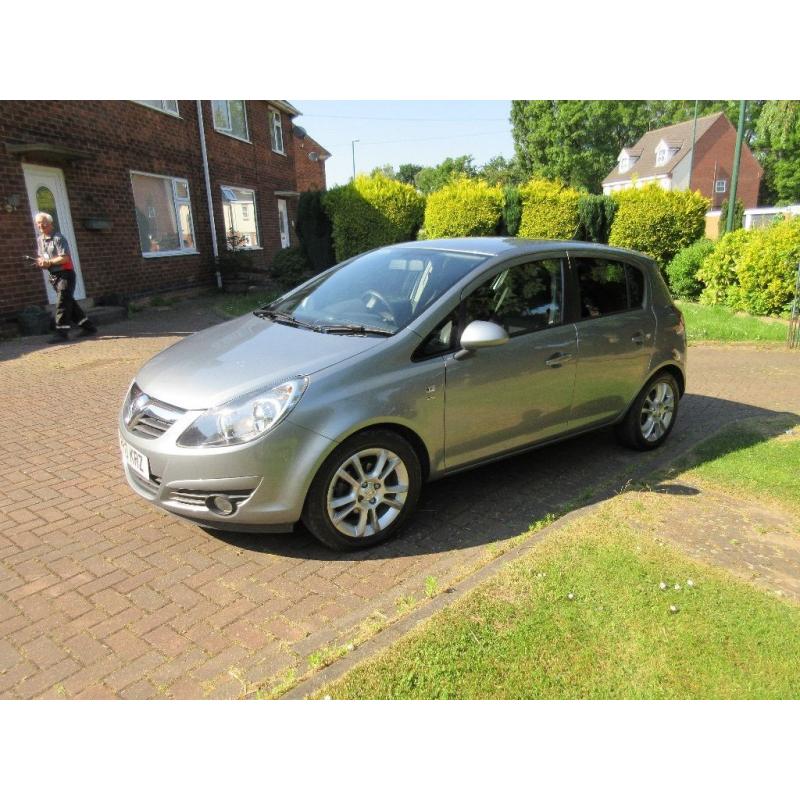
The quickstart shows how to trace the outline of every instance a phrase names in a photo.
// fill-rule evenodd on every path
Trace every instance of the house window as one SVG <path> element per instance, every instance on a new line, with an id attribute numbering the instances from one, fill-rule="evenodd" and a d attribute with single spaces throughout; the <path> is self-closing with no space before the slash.
<path id="1" fill-rule="evenodd" d="M 188 183 L 185 179 L 131 172 L 131 179 L 142 254 L 146 256 L 191 253 L 197 252 L 193 227 Z"/>
<path id="2" fill-rule="evenodd" d="M 214 126 L 217 131 L 245 141 L 249 141 L 245 102 L 244 100 L 212 100 Z"/>
<path id="3" fill-rule="evenodd" d="M 228 249 L 256 248 L 260 247 L 260 243 L 256 221 L 255 204 L 255 194 L 253 190 L 235 187 L 223 186 L 221 189 L 223 201 L 223 213 L 225 224 L 226 238 Z"/>
<path id="4" fill-rule="evenodd" d="M 727 189 L 727 181 L 723 179 L 715 181 L 715 193 L 725 193 Z"/>
<path id="5" fill-rule="evenodd" d="M 177 100 L 139 100 L 134 102 L 136 102 L 164 112 L 174 116 L 179 116 L 178 105 Z"/>
<path id="6" fill-rule="evenodd" d="M 630 160 L 628 157 L 620 158 L 619 165 L 619 173 L 623 173 L 627 172 L 630 167 Z"/>
<path id="7" fill-rule="evenodd" d="M 283 138 L 281 117 L 280 112 L 270 108 L 270 119 L 271 143 L 273 151 L 285 155 Z"/>
<path id="8" fill-rule="evenodd" d="M 656 154 L 656 166 L 663 166 L 668 160 L 669 150 L 663 148 L 658 150 Z"/>

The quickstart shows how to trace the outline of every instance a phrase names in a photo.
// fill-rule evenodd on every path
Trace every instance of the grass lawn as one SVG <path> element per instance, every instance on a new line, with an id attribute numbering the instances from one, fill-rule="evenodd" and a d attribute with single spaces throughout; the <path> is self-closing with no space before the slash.
<path id="1" fill-rule="evenodd" d="M 743 492 L 757 499 L 769 498 L 773 502 L 800 516 L 800 426 L 797 417 L 787 416 L 779 419 L 746 421 L 715 436 L 698 446 L 683 466 L 690 468 L 682 475 L 689 481 L 698 479 L 737 492 Z"/>
<path id="2" fill-rule="evenodd" d="M 215 310 L 224 315 L 231 317 L 236 317 L 250 312 L 264 305 L 277 297 L 277 293 L 273 292 L 252 292 L 254 293 L 228 294 L 215 303 Z"/>
<path id="3" fill-rule="evenodd" d="M 774 598 L 715 569 L 699 565 L 629 524 L 636 516 L 633 499 L 622 496 L 599 511 L 556 532 L 521 559 L 405 637 L 380 656 L 357 667 L 319 693 L 336 698 L 495 698 L 800 698 L 800 608 Z"/>
<path id="4" fill-rule="evenodd" d="M 685 315 L 688 342 L 711 341 L 736 342 L 785 342 L 787 335 L 787 322 L 780 319 L 754 317 L 719 306 L 707 306 L 685 301 L 677 301 L 676 304 Z"/>

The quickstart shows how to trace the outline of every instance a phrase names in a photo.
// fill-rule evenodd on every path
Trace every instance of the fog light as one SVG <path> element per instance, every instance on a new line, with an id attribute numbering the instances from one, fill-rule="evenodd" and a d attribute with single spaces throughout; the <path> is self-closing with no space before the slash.
<path id="1" fill-rule="evenodd" d="M 224 495 L 216 494 L 208 497 L 206 502 L 207 506 L 212 512 L 225 516 L 232 514 L 235 510 L 235 507 L 229 498 Z"/>

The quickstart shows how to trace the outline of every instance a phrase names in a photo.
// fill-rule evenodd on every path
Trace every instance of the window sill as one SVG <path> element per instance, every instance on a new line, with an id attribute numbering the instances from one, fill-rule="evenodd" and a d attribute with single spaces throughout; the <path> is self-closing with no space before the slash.
<path id="1" fill-rule="evenodd" d="M 223 130 L 217 129 L 215 126 L 214 130 L 220 134 L 244 143 L 252 144 L 251 140 L 246 138 L 241 137 L 229 132 Z"/>
<path id="2" fill-rule="evenodd" d="M 281 155 L 285 157 L 287 155 L 285 151 L 275 150 L 273 147 L 272 152 L 275 154 Z"/>
<path id="3" fill-rule="evenodd" d="M 199 255 L 200 251 L 193 249 L 188 249 L 184 250 L 160 251 L 142 253 L 142 257 L 147 258 L 172 257 L 173 256 Z"/>
<path id="4" fill-rule="evenodd" d="M 243 246 L 236 248 L 236 251 L 233 250 L 233 248 L 227 248 L 227 252 L 231 253 L 241 251 L 259 251 L 263 250 L 263 246 Z"/>
<path id="5" fill-rule="evenodd" d="M 131 101 L 136 104 L 149 109 L 160 113 L 165 114 L 173 118 L 182 119 L 182 118 L 179 112 L 173 112 L 162 108 L 158 108 L 142 102 L 140 101 Z"/>

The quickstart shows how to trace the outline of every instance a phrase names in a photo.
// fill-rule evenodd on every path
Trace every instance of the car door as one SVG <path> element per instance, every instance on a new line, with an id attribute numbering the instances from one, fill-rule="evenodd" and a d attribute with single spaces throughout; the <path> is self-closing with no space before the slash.
<path id="1" fill-rule="evenodd" d="M 565 258 L 561 255 L 545 259 L 530 259 L 495 272 L 476 287 L 467 287 L 460 308 L 460 331 L 473 320 L 488 320 L 504 326 L 510 340 L 501 346 L 475 351 L 463 359 L 447 358 L 445 364 L 445 459 L 447 469 L 459 467 L 557 435 L 567 428 L 572 397 L 576 358 L 576 332 L 573 324 L 566 322 L 564 303 Z"/>
<path id="2" fill-rule="evenodd" d="M 623 412 L 641 389 L 648 374 L 653 352 L 656 321 L 649 302 L 646 276 L 641 268 L 612 257 L 596 257 L 592 255 L 569 253 L 569 263 L 578 295 L 575 305 L 578 352 L 570 428 L 579 428 L 613 420 Z"/>

